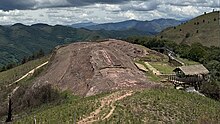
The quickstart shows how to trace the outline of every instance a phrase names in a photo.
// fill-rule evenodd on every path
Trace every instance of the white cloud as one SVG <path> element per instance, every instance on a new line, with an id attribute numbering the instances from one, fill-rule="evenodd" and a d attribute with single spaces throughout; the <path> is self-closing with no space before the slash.
<path id="1" fill-rule="evenodd" d="M 186 19 L 192 18 L 201 14 L 205 11 L 207 12 L 210 11 L 217 6 L 219 6 L 218 2 L 219 0 L 148 0 L 146 1 L 131 1 L 119 4 L 104 4 L 98 3 L 85 6 L 71 7 L 49 8 L 38 9 L 32 10 L 16 10 L 4 11 L 0 10 L 0 24 L 5 24 L 22 23 L 26 24 L 41 23 L 47 23 L 53 25 L 57 24 L 61 24 L 65 25 L 75 23 L 87 21 L 92 21 L 97 23 L 114 22 L 122 21 L 130 19 L 145 20 L 149 20 L 161 18 Z M 47 2 L 44 0 L 35 0 L 38 4 L 35 5 L 36 8 L 53 4 L 53 6 L 64 5 L 68 5 L 70 1 L 66 0 L 62 1 L 58 0 L 47 0 Z"/>

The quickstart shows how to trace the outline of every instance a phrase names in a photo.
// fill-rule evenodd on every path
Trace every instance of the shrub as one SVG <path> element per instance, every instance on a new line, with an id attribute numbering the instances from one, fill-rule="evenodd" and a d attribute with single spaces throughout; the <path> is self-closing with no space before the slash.
<path id="1" fill-rule="evenodd" d="M 24 96 L 24 97 L 23 101 L 24 105 L 29 106 L 36 106 L 40 105 L 44 103 L 48 103 L 57 99 L 58 97 L 59 99 L 59 94 L 57 90 L 53 89 L 51 85 L 50 84 L 46 84 L 46 85 L 41 86 L 26 92 Z"/>
<path id="2" fill-rule="evenodd" d="M 13 99 L 12 97 L 14 111 L 21 111 L 30 108 L 36 107 L 46 103 L 51 103 L 49 102 L 60 100 L 61 98 L 61 96 L 59 92 L 50 85 L 52 84 L 47 84 L 33 88 L 27 86 L 23 86 L 18 89 L 13 96 Z"/>
<path id="3" fill-rule="evenodd" d="M 203 83 L 201 87 L 201 92 L 208 96 L 208 97 L 212 98 L 216 100 L 220 100 L 220 87 L 219 82 L 213 81 L 212 81 L 208 83 Z"/>
<path id="4" fill-rule="evenodd" d="M 185 37 L 185 38 L 189 38 L 190 37 L 190 33 L 188 32 Z"/>

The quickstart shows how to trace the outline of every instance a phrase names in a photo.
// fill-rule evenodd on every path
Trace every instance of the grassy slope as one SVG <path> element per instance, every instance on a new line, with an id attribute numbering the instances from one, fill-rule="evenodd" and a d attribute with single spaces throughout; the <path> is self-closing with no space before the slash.
<path id="1" fill-rule="evenodd" d="M 0 85 L 6 85 L 11 83 L 15 81 L 24 75 L 31 70 L 43 63 L 47 61 L 48 61 L 48 56 L 46 56 L 42 58 L 36 60 L 30 61 L 24 64 L 19 66 L 3 72 L 0 72 Z"/>
<path id="2" fill-rule="evenodd" d="M 186 64 L 184 65 L 195 65 L 200 64 L 200 63 L 190 60 L 178 57 L 177 59 L 184 63 Z"/>
<path id="3" fill-rule="evenodd" d="M 163 36 L 164 39 L 173 40 L 179 43 L 183 42 L 184 43 L 191 44 L 195 42 L 197 42 L 201 43 L 206 46 L 216 46 L 220 47 L 220 41 L 219 43 L 220 37 L 220 25 L 218 20 L 219 16 L 219 13 L 217 12 L 213 12 L 205 15 L 204 14 L 187 22 L 184 24 L 177 26 L 176 25 L 176 29 L 172 28 L 167 29 L 162 32 L 158 37 Z M 191 33 L 190 34 L 189 38 L 185 38 L 187 33 Z M 214 21 L 214 18 L 216 18 L 216 21 Z M 198 26 L 197 23 L 197 22 L 199 22 Z M 196 24 L 196 25 L 194 24 L 195 22 Z M 204 20 L 205 22 L 202 21 Z M 179 30 L 181 29 L 182 31 Z M 198 34 L 197 32 L 198 29 Z"/>
<path id="4" fill-rule="evenodd" d="M 204 122 L 215 123 L 220 123 L 219 116 L 220 108 L 220 103 L 211 99 L 194 94 L 190 94 L 185 92 L 172 89 L 165 89 L 163 90 L 148 90 L 141 92 L 136 93 L 136 94 L 123 100 L 118 102 L 116 110 L 108 121 L 109 122 L 114 123 L 118 122 L 133 123 L 137 122 L 140 123 L 162 123 L 160 122 L 167 123 L 200 123 Z"/>
<path id="5" fill-rule="evenodd" d="M 1 118 L 1 112 L 5 111 L 5 107 L 7 104 L 7 100 L 8 94 L 12 92 L 12 91 L 16 86 L 20 86 L 21 82 L 23 83 L 23 81 L 19 82 L 18 85 L 16 84 L 9 87 L 6 86 L 12 83 L 23 76 L 24 75 L 31 70 L 45 62 L 48 61 L 48 56 L 43 57 L 43 58 L 31 61 L 19 66 L 14 68 L 0 73 L 0 111 L 0 120 Z"/>
<path id="6" fill-rule="evenodd" d="M 73 96 L 69 94 L 67 99 L 61 104 L 57 105 L 46 105 L 36 109 L 33 113 L 26 115 L 20 119 L 18 119 L 15 123 L 23 124 L 24 123 L 32 123 L 35 115 L 37 122 L 52 124 L 50 123 L 72 123 L 76 121 L 79 121 L 81 118 L 82 117 L 86 116 L 100 106 L 100 102 L 96 99 L 98 99 L 108 94 L 100 94 L 98 95 L 85 98 L 81 98 L 76 96 Z"/>
<path id="7" fill-rule="evenodd" d="M 159 62 L 153 62 L 155 63 L 150 63 L 151 65 L 152 66 L 162 73 L 163 74 L 172 74 L 174 69 L 176 68 L 171 66 L 167 63 Z"/>
<path id="8" fill-rule="evenodd" d="M 140 91 L 130 97 L 128 97 L 116 103 L 116 108 L 112 115 L 106 120 L 99 123 L 146 123 L 158 123 L 162 122 L 167 123 L 203 123 L 201 122 L 220 123 L 219 117 L 220 119 L 219 111 L 220 113 L 220 103 L 211 99 L 193 94 L 188 93 L 181 91 L 169 89 L 162 89 L 160 90 L 150 90 Z M 29 123 L 33 122 L 34 114 L 38 121 L 48 123 L 61 123 L 74 122 L 75 117 L 77 121 L 81 118 L 85 117 L 91 112 L 95 110 L 100 104 L 97 100 L 98 98 L 103 97 L 108 94 L 104 94 L 85 98 L 74 98 L 63 104 L 57 106 L 47 107 L 40 109 L 36 112 L 34 112 L 28 116 L 21 119 L 15 123 Z"/>

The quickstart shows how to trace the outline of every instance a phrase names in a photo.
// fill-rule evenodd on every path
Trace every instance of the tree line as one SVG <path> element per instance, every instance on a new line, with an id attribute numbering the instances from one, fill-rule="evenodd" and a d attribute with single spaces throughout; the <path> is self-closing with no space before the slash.
<path id="1" fill-rule="evenodd" d="M 26 63 L 32 60 L 34 60 L 42 57 L 46 55 L 45 54 L 43 50 L 41 48 L 39 51 L 35 52 L 33 52 L 31 56 L 25 56 L 19 61 L 21 62 L 13 62 L 9 63 L 1 68 L 0 67 L 0 72 L 2 72 L 10 69 L 15 67 Z"/>

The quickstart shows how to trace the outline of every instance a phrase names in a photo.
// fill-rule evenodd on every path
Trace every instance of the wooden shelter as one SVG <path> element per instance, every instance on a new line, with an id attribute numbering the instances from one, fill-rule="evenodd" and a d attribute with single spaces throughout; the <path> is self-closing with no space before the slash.
<path id="1" fill-rule="evenodd" d="M 202 82 L 208 82 L 209 78 L 209 72 L 204 66 L 200 64 L 201 65 L 195 65 L 185 66 L 177 67 L 174 71 L 176 75 L 175 76 L 171 76 L 169 77 L 169 81 L 173 82 L 175 86 L 180 86 L 181 84 L 184 88 L 186 85 L 193 86 L 197 89 L 199 88 Z"/>
<path id="2" fill-rule="evenodd" d="M 209 74 L 209 72 L 201 63 L 200 65 L 196 65 L 186 66 L 177 67 L 174 71 L 176 74 L 176 75 L 181 77 L 184 76 L 191 76 L 200 75 L 204 75 L 204 76 Z"/>

